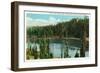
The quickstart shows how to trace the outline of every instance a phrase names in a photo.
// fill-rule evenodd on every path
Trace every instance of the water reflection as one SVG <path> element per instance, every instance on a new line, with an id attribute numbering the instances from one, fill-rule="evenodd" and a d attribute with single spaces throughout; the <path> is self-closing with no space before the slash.
<path id="1" fill-rule="evenodd" d="M 42 58 L 40 59 L 47 58 L 69 58 L 80 57 L 80 50 L 82 47 L 82 42 L 79 40 L 64 40 L 66 39 L 60 40 L 62 39 L 59 40 L 55 39 L 57 40 L 52 39 L 54 40 L 47 40 L 49 41 L 45 40 L 47 41 L 42 40 L 42 44 L 41 46 L 41 42 L 40 44 L 41 40 L 37 40 L 34 42 L 28 42 L 27 45 L 27 49 L 31 48 L 32 51 L 35 51 L 33 53 L 32 57 L 33 55 L 32 59 L 33 57 L 34 59 L 35 55 L 34 53 L 37 52 L 36 56 L 38 57 L 36 58 Z M 85 52 L 85 57 L 88 57 L 89 53 L 89 52 L 87 49 Z"/>

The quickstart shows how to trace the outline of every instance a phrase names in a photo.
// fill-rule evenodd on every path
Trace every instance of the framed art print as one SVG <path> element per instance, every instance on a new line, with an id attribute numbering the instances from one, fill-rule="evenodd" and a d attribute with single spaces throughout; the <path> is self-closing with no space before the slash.
<path id="1" fill-rule="evenodd" d="M 52 69 L 67 68 L 84 67 L 97 66 L 97 7 L 95 6 L 87 6 L 77 5 L 57 4 L 42 3 L 24 2 L 12 2 L 11 5 L 11 69 L 14 71 L 18 71 L 35 70 Z"/>

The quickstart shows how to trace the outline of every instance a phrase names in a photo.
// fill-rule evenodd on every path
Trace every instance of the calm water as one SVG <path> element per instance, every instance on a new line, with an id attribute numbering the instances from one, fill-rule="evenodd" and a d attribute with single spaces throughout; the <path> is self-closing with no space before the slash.
<path id="1" fill-rule="evenodd" d="M 69 57 L 74 58 L 76 54 L 76 51 L 80 56 L 80 49 L 82 46 L 80 41 L 79 40 L 75 41 L 77 40 L 68 40 L 66 41 L 68 42 L 66 46 L 65 44 L 58 40 L 55 41 L 54 39 L 53 41 L 49 41 L 49 52 L 52 53 L 54 58 L 61 58 L 61 54 L 64 58 L 64 55 L 65 49 L 64 49 L 67 45 L 68 50 L 68 53 Z M 37 43 L 27 43 L 27 49 L 29 46 L 33 47 L 37 47 L 37 51 L 40 51 L 40 45 Z M 88 57 L 89 53 L 89 51 L 85 51 L 85 56 Z"/>

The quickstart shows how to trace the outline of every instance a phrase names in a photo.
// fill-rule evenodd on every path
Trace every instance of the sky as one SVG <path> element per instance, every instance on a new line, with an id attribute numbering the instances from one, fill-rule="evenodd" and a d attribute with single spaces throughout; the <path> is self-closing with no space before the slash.
<path id="1" fill-rule="evenodd" d="M 55 25 L 59 22 L 69 21 L 70 20 L 74 18 L 84 18 L 84 16 L 76 14 L 72 15 L 73 14 L 69 14 L 55 13 L 40 13 L 42 12 L 38 13 L 33 13 L 35 12 L 27 13 L 26 11 L 25 15 L 26 13 L 25 17 L 26 25 L 29 26 L 44 26 L 51 25 Z"/>

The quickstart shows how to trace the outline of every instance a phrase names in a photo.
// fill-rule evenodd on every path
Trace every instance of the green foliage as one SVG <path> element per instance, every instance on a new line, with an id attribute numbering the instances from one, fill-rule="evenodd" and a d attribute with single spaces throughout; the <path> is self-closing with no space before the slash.
<path id="1" fill-rule="evenodd" d="M 76 18 L 69 21 L 63 22 L 61 22 L 55 25 L 44 26 L 40 27 L 39 26 L 37 27 L 33 27 L 27 28 L 27 35 L 31 37 L 34 36 L 37 38 L 48 37 L 59 36 L 60 38 L 63 37 L 73 37 L 80 38 L 82 35 L 83 29 L 83 25 L 87 26 L 86 27 L 86 34 L 88 38 L 89 34 L 89 19 L 85 17 L 84 19 L 76 19 Z"/>
<path id="2" fill-rule="evenodd" d="M 33 26 L 35 27 L 28 27 L 27 30 L 27 34 L 28 38 L 27 39 L 31 42 L 38 42 L 39 45 L 40 43 L 40 52 L 37 52 L 37 50 L 30 47 L 28 48 L 26 53 L 27 55 L 26 54 L 27 59 L 34 59 L 32 58 L 36 59 L 38 58 L 42 59 L 53 58 L 53 54 L 49 52 L 49 39 L 47 38 L 52 38 L 54 37 L 62 39 L 67 37 L 71 37 L 80 38 L 83 40 L 83 32 L 86 32 L 86 37 L 89 37 L 89 20 L 86 16 L 84 19 L 79 19 L 75 18 L 69 21 L 57 23 L 56 25 L 40 26 L 42 27 L 38 26 L 38 27 Z M 64 57 L 70 57 L 68 54 L 68 50 L 67 47 L 64 53 Z M 84 54 L 84 53 L 83 49 L 80 49 L 80 51 L 82 54 L 83 56 Z M 80 54 L 76 53 L 75 57 L 79 57 L 79 55 Z"/>
<path id="3" fill-rule="evenodd" d="M 79 57 L 79 55 L 78 50 L 75 55 L 75 57 Z"/>
<path id="4" fill-rule="evenodd" d="M 38 42 L 40 44 L 40 48 L 41 48 L 39 52 L 37 52 L 37 48 L 30 48 L 32 47 L 28 48 L 27 47 L 26 56 L 28 57 L 25 57 L 29 60 L 30 59 L 39 59 L 37 58 L 44 59 L 53 58 L 53 57 L 52 53 L 49 53 L 49 40 L 47 39 L 39 39 Z"/>

